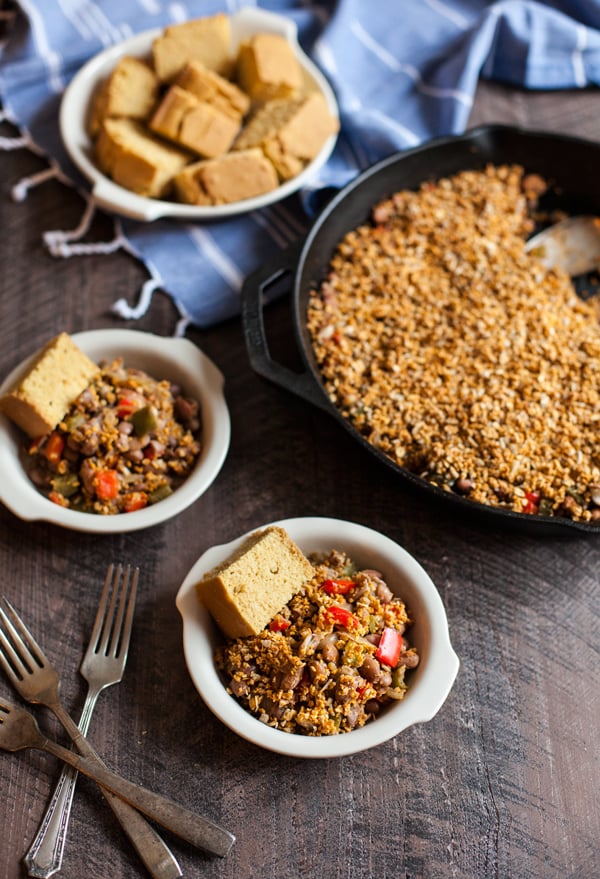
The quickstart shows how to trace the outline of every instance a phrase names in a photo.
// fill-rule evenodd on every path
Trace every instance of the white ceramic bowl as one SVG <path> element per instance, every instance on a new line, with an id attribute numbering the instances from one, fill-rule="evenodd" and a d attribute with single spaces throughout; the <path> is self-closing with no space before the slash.
<path id="1" fill-rule="evenodd" d="M 331 518 L 305 517 L 271 523 L 283 527 L 305 553 L 336 549 L 347 552 L 359 567 L 381 569 L 390 588 L 404 599 L 414 621 L 410 631 L 410 642 L 419 649 L 420 665 L 411 673 L 407 693 L 402 701 L 390 704 L 376 719 L 359 729 L 333 736 L 311 737 L 288 733 L 266 726 L 244 709 L 226 690 L 213 661 L 214 650 L 223 638 L 206 609 L 197 599 L 194 587 L 206 571 L 222 561 L 245 539 L 245 535 L 225 545 L 215 546 L 204 553 L 189 572 L 179 591 L 176 603 L 183 620 L 183 640 L 186 663 L 193 682 L 206 705 L 228 727 L 245 739 L 273 752 L 301 758 L 328 758 L 348 755 L 380 745 L 414 724 L 430 720 L 438 711 L 448 695 L 458 671 L 459 661 L 450 643 L 446 615 L 440 596 L 428 575 L 409 553 L 384 535 L 358 524 Z"/>
<path id="2" fill-rule="evenodd" d="M 329 158 L 335 144 L 336 136 L 331 136 L 314 159 L 300 174 L 269 193 L 230 204 L 214 206 L 194 206 L 140 196 L 114 183 L 99 170 L 92 160 L 92 143 L 86 128 L 91 99 L 98 84 L 112 71 L 119 59 L 126 55 L 150 57 L 152 42 L 163 30 L 158 29 L 141 33 L 103 51 L 86 63 L 69 84 L 62 99 L 59 122 L 62 139 L 71 158 L 80 171 L 91 181 L 94 199 L 100 206 L 136 220 L 153 221 L 160 217 L 173 217 L 191 220 L 210 220 L 258 209 L 285 198 L 305 185 Z M 306 76 L 324 95 L 331 113 L 338 119 L 339 113 L 335 96 L 325 77 L 298 45 L 296 23 L 277 14 L 248 6 L 230 15 L 232 34 L 232 52 L 243 40 L 260 31 L 279 34 L 287 38 Z"/>
<path id="3" fill-rule="evenodd" d="M 230 419 L 223 392 L 224 377 L 214 364 L 189 340 L 161 337 L 148 333 L 123 329 L 102 329 L 72 335 L 73 340 L 94 362 L 122 357 L 125 365 L 141 368 L 156 379 L 168 379 L 180 385 L 186 393 L 200 402 L 203 420 L 201 453 L 192 473 L 169 497 L 155 504 L 134 512 L 103 516 L 63 508 L 51 502 L 38 491 L 28 477 L 19 457 L 25 434 L 4 415 L 0 413 L 0 500 L 21 519 L 47 521 L 76 531 L 100 533 L 122 533 L 154 526 L 180 513 L 201 496 L 216 478 L 227 455 L 230 439 Z M 7 391 L 27 369 L 33 358 L 34 354 L 11 372 L 0 387 L 0 396 Z"/>

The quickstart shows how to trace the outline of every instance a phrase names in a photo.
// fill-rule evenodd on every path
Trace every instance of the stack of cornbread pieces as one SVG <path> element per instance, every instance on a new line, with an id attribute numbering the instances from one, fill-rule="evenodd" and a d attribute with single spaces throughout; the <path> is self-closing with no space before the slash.
<path id="1" fill-rule="evenodd" d="M 93 99 L 88 124 L 98 167 L 116 183 L 144 197 L 169 198 L 192 205 L 216 205 L 234 202 L 269 192 L 300 173 L 339 127 L 321 91 L 308 79 L 289 41 L 279 33 L 258 33 L 242 42 L 233 54 L 230 17 L 219 14 L 170 26 L 153 41 L 151 61 L 131 56 L 123 57 L 99 87 Z"/>

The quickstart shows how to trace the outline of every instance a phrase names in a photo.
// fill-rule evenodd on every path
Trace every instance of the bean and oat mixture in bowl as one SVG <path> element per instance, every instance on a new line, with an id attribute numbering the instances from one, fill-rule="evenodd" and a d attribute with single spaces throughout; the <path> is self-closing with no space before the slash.
<path id="1" fill-rule="evenodd" d="M 216 663 L 226 680 L 228 691 L 251 713 L 268 726 L 291 733 L 310 736 L 334 735 L 362 727 L 377 716 L 387 703 L 403 699 L 407 688 L 406 673 L 420 663 L 417 650 L 410 645 L 405 633 L 411 622 L 404 602 L 391 591 L 381 572 L 369 569 L 359 570 L 345 553 L 334 550 L 326 556 L 310 556 L 315 574 L 259 635 L 229 640 L 216 650 Z"/>
<path id="2" fill-rule="evenodd" d="M 105 515 L 132 512 L 158 502 L 169 496 L 191 473 L 201 449 L 199 402 L 183 395 L 181 389 L 166 380 L 157 381 L 142 370 L 124 366 L 121 358 L 103 365 L 99 374 L 79 396 L 54 431 L 28 445 L 26 452 L 26 468 L 31 481 L 55 504 L 83 512 Z"/>
<path id="3" fill-rule="evenodd" d="M 545 182 L 517 166 L 491 166 L 422 184 L 418 191 L 401 191 L 373 207 L 371 221 L 348 233 L 336 248 L 326 280 L 310 294 L 307 319 L 313 348 L 326 390 L 335 406 L 363 437 L 397 465 L 431 483 L 486 505 L 528 514 L 563 517 L 582 522 L 600 522 L 600 326 L 597 302 L 580 300 L 569 277 L 560 270 L 548 270 L 524 248 Z"/>

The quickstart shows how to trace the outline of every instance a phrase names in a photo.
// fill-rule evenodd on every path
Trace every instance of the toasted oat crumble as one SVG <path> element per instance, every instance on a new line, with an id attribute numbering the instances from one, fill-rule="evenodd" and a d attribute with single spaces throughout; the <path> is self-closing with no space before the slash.
<path id="1" fill-rule="evenodd" d="M 421 186 L 418 191 L 402 191 L 373 207 L 371 221 L 348 233 L 336 248 L 326 280 L 309 295 L 308 326 L 326 390 L 335 406 L 371 444 L 386 453 L 395 463 L 433 483 L 481 503 L 521 512 L 600 522 L 600 325 L 594 301 L 582 302 L 565 272 L 547 269 L 523 247 L 544 182 L 517 166 L 490 166 L 480 171 L 468 171 Z"/>

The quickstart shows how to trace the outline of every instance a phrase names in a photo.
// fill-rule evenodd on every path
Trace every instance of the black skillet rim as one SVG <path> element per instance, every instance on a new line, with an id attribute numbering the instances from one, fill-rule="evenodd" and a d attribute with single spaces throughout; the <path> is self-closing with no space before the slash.
<path id="1" fill-rule="evenodd" d="M 341 413 L 331 401 L 322 383 L 306 327 L 305 307 L 309 296 L 303 296 L 302 273 L 306 260 L 322 228 L 332 215 L 342 210 L 346 201 L 357 189 L 368 189 L 372 180 L 392 167 L 401 166 L 416 156 L 427 156 L 445 148 L 450 149 L 460 144 L 472 148 L 475 165 L 479 157 L 479 166 L 488 162 L 513 161 L 509 158 L 503 159 L 482 156 L 486 149 L 493 149 L 495 139 L 513 139 L 538 143 L 541 150 L 554 144 L 597 151 L 600 161 L 600 143 L 579 137 L 506 125 L 482 125 L 467 131 L 462 135 L 454 135 L 433 139 L 417 147 L 388 156 L 368 168 L 351 181 L 333 197 L 315 220 L 300 250 L 295 268 L 292 297 L 296 342 L 304 364 L 323 398 L 324 408 L 369 452 L 395 474 L 416 488 L 456 508 L 468 516 L 479 513 L 487 520 L 513 526 L 522 532 L 564 534 L 575 531 L 584 534 L 600 534 L 600 526 L 561 517 L 533 515 L 484 504 L 445 490 L 398 465 L 384 453 L 368 442 Z M 435 168 L 431 169 L 423 179 L 435 175 Z M 378 196 L 370 202 L 371 206 L 382 196 Z"/>

